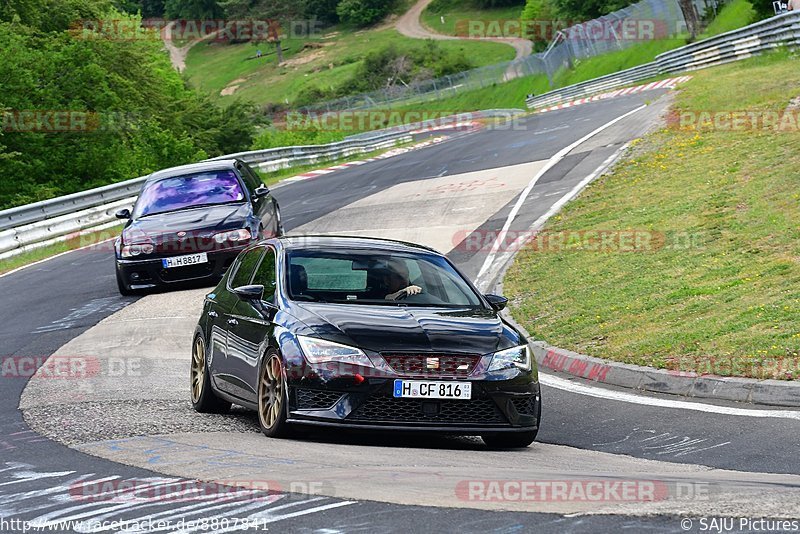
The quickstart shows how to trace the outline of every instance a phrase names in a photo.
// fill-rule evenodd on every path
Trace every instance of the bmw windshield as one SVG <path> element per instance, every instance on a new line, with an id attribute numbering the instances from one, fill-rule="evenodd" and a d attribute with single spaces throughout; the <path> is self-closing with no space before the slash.
<path id="1" fill-rule="evenodd" d="M 240 202 L 244 200 L 245 196 L 240 182 L 233 170 L 225 169 L 166 178 L 146 184 L 139 197 L 133 214 L 134 218 L 195 207 Z"/>

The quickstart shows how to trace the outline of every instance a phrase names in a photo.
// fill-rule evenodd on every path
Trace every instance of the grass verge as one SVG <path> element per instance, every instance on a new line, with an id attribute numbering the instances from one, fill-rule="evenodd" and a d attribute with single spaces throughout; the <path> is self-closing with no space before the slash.
<path id="1" fill-rule="evenodd" d="M 455 4 L 438 13 L 429 7 L 422 12 L 421 20 L 424 25 L 434 32 L 449 35 L 465 36 L 470 27 L 470 23 L 474 23 L 480 28 L 485 28 L 488 23 L 493 23 L 501 27 L 503 21 L 519 20 L 524 6 L 520 5 L 481 9 L 475 8 L 467 5 Z"/>
<path id="2" fill-rule="evenodd" d="M 285 64 L 277 65 L 273 46 L 266 43 L 224 44 L 214 42 L 198 44 L 190 50 L 186 60 L 186 73 L 191 83 L 202 91 L 217 96 L 226 88 L 230 91 L 236 86 L 231 95 L 259 104 L 292 102 L 301 90 L 310 83 L 318 87 L 337 87 L 353 76 L 365 56 L 370 52 L 391 45 L 420 47 L 425 41 L 403 36 L 393 29 L 376 29 L 356 31 L 335 28 L 326 34 L 305 39 L 287 39 L 283 41 Z M 513 48 L 501 43 L 458 41 L 436 41 L 443 50 L 460 51 L 477 67 L 511 60 L 514 56 Z M 259 49 L 266 55 L 258 59 L 253 59 Z"/>
<path id="3" fill-rule="evenodd" d="M 599 180 L 549 222 L 545 230 L 549 245 L 524 248 L 504 279 L 513 315 L 536 337 L 557 346 L 616 361 L 712 374 L 791 379 L 799 378 L 800 327 L 797 320 L 800 307 L 800 133 L 769 130 L 733 131 L 702 127 L 693 129 L 668 128 L 647 136 L 635 149 L 636 155 Z M 676 111 L 733 111 L 782 112 L 792 98 L 800 95 L 800 61 L 781 53 L 696 72 L 676 98 Z M 616 251 L 612 245 L 622 243 L 620 231 L 638 236 L 640 246 L 629 252 Z M 593 251 L 588 230 L 606 233 L 609 246 Z"/>
<path id="4" fill-rule="evenodd" d="M 21 267 L 56 255 L 61 253 L 80 248 L 114 238 L 121 233 L 123 225 L 120 225 L 105 229 L 87 233 L 82 235 L 75 235 L 66 240 L 22 253 L 5 259 L 0 260 L 0 274 L 6 273 L 13 270 Z"/>

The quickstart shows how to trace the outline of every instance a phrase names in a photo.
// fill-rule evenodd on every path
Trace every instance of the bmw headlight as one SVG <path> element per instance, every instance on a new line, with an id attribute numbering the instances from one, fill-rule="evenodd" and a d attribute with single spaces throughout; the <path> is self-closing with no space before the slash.
<path id="1" fill-rule="evenodd" d="M 121 248 L 120 254 L 122 258 L 127 258 L 136 257 L 144 254 L 145 255 L 152 254 L 154 250 L 154 246 L 150 243 L 141 243 L 137 244 L 135 243 L 130 245 L 126 245 Z"/>
<path id="2" fill-rule="evenodd" d="M 494 353 L 488 371 L 495 371 L 509 369 L 515 367 L 524 371 L 531 371 L 531 351 L 527 345 L 520 345 Z"/>
<path id="3" fill-rule="evenodd" d="M 237 243 L 251 240 L 252 236 L 250 230 L 246 229 L 242 229 L 218 233 L 214 235 L 214 240 L 219 244 L 227 242 L 232 242 Z"/>
<path id="4" fill-rule="evenodd" d="M 313 364 L 318 364 L 330 362 L 337 362 L 370 367 L 373 365 L 364 352 L 357 348 L 321 339 L 298 335 L 297 338 L 306 359 Z"/>

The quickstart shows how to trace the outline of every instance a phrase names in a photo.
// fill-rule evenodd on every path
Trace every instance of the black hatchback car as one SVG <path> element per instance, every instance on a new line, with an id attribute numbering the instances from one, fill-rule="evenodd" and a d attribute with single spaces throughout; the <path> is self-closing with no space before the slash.
<path id="1" fill-rule="evenodd" d="M 117 283 L 121 294 L 192 280 L 217 282 L 243 249 L 263 238 L 283 235 L 279 206 L 259 177 L 242 161 L 233 159 L 206 162 L 167 169 L 151 174 L 144 184 L 132 212 L 126 209 L 118 212 L 117 217 L 128 221 L 115 245 Z"/>
<path id="2" fill-rule="evenodd" d="M 541 401 L 536 365 L 525 337 L 498 315 L 507 302 L 503 297 L 481 294 L 445 257 L 432 249 L 401 242 L 366 238 L 307 236 L 269 239 L 245 250 L 207 298 L 194 337 L 191 370 L 191 400 L 196 411 L 222 413 L 234 403 L 257 411 L 261 430 L 269 437 L 285 436 L 295 425 L 323 425 L 364 429 L 421 430 L 481 436 L 488 445 L 498 447 L 525 447 L 534 440 L 540 423 Z"/>

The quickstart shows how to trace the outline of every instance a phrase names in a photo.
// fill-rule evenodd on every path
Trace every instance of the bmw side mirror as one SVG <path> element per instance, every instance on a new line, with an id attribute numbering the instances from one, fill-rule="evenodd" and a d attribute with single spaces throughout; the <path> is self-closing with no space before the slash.
<path id="1" fill-rule="evenodd" d="M 126 208 L 127 209 L 122 209 L 116 212 L 115 214 L 116 218 L 121 219 L 129 219 L 131 218 L 131 214 L 130 210 Z"/>
<path id="2" fill-rule="evenodd" d="M 269 194 L 270 192 L 269 188 L 263 184 L 261 185 L 255 189 L 254 194 L 257 198 L 263 197 Z"/>
<path id="3" fill-rule="evenodd" d="M 234 294 L 238 297 L 243 300 L 254 301 L 261 300 L 263 296 L 264 290 L 264 285 L 245 285 L 233 289 Z"/>
<path id="4" fill-rule="evenodd" d="M 499 312 L 505 308 L 508 302 L 508 299 L 502 296 L 492 294 L 484 295 L 486 299 L 494 310 Z"/>

